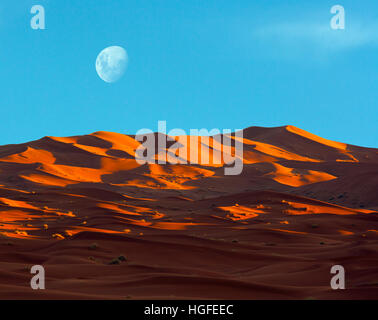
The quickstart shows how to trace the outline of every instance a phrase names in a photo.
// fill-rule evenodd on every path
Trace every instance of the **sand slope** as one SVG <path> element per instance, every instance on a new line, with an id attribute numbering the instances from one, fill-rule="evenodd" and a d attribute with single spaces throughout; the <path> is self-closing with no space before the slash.
<path id="1" fill-rule="evenodd" d="M 97 132 L 90 135 L 63 138 L 49 137 L 23 144 L 0 146 L 0 299 L 132 299 L 161 298 L 176 299 L 197 298 L 234 299 L 349 299 L 378 298 L 378 150 L 349 145 L 324 139 L 292 126 L 273 128 L 252 127 L 244 130 L 243 173 L 237 176 L 225 176 L 222 158 L 218 158 L 222 145 L 217 145 L 212 138 L 194 142 L 188 137 L 181 137 L 180 141 L 190 154 L 198 155 L 198 161 L 176 165 L 148 164 L 141 166 L 135 160 L 135 152 L 140 143 L 132 136 L 106 132 Z M 41 263 L 46 269 L 47 291 L 30 290 L 30 266 Z M 344 265 L 347 273 L 347 290 L 330 290 L 330 267 L 336 264 Z M 210 162 L 205 165 L 197 151 L 196 145 L 211 146 Z M 162 159 L 165 150 L 155 148 L 155 159 Z"/>

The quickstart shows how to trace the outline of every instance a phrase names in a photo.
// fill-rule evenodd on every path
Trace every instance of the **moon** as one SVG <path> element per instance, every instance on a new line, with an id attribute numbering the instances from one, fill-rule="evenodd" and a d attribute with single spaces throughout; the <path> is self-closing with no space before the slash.
<path id="1" fill-rule="evenodd" d="M 96 61 L 96 70 L 99 77 L 104 81 L 108 83 L 113 83 L 117 81 L 122 77 L 126 70 L 128 63 L 128 56 L 127 51 L 123 48 L 119 46 L 111 46 L 102 50 L 98 55 Z"/>

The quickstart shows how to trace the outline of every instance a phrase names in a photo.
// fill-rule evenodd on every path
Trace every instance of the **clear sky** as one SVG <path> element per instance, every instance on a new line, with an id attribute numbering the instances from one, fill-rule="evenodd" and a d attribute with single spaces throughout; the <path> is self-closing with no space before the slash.
<path id="1" fill-rule="evenodd" d="M 168 129 L 213 128 L 238 129 L 253 126 L 278 126 L 290 124 L 329 139 L 365 146 L 378 147 L 378 4 L 376 0 L 353 1 L 224 0 L 0 0 L 0 103 L 1 111 L 0 144 L 20 143 L 47 136 L 64 136 L 84 134 L 102 130 L 133 134 L 142 127 L 157 131 L 157 120 L 167 120 Z M 110 84 L 100 80 L 95 69 L 96 57 L 102 49 L 112 45 L 121 46 L 127 50 L 129 62 L 125 75 L 118 82 Z M 46 11 L 46 30 L 34 30 L 30 27 L 31 7 L 37 4 L 43 5 Z M 345 9 L 345 30 L 331 30 L 331 6 L 341 4 Z"/>

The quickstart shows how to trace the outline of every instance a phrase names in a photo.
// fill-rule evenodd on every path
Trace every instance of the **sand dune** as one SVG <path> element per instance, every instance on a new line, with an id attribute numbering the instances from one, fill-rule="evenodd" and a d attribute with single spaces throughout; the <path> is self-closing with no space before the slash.
<path id="1" fill-rule="evenodd" d="M 378 298 L 378 150 L 327 140 L 292 126 L 272 128 L 252 127 L 244 130 L 243 173 L 236 176 L 225 176 L 220 152 L 223 147 L 212 138 L 204 138 L 194 142 L 190 137 L 175 138 L 187 149 L 183 159 L 189 164 L 138 164 L 135 158 L 139 143 L 132 135 L 104 132 L 72 137 L 47 137 L 25 144 L 0 146 L 0 297 L 22 299 L 175 299 L 198 298 L 233 299 L 349 299 Z M 32 291 L 29 286 L 31 265 L 42 264 L 46 270 L 47 291 Z M 336 264 L 342 264 L 347 271 L 347 290 L 330 290 L 330 267 Z M 197 146 L 211 148 L 209 161 L 205 163 Z M 155 159 L 161 159 L 166 151 L 156 148 Z M 117 259 L 121 255 L 127 259 Z"/>

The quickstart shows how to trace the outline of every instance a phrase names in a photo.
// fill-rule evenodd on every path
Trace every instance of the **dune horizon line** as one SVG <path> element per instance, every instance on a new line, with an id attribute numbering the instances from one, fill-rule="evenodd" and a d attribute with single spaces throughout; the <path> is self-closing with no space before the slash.
<path id="1" fill-rule="evenodd" d="M 200 135 L 196 134 L 185 134 L 185 136 L 196 136 L 205 137 L 207 136 L 212 137 L 220 133 L 211 134 L 212 131 L 217 130 L 222 134 L 222 131 L 230 131 L 231 135 L 239 131 L 257 130 L 270 131 L 276 131 L 285 130 L 291 132 L 295 134 L 302 135 L 312 140 L 328 141 L 341 143 L 347 146 L 353 146 L 366 148 L 373 149 L 378 149 L 378 146 L 366 146 L 362 144 L 355 144 L 346 142 L 342 142 L 338 140 L 329 138 L 324 138 L 317 134 L 312 133 L 312 132 L 293 125 L 287 124 L 288 125 L 274 126 L 250 126 L 240 129 L 221 129 L 217 128 L 207 129 L 209 128 L 191 129 L 187 130 L 186 131 L 204 133 Z M 136 135 L 135 133 L 122 133 L 117 131 L 109 130 L 99 130 L 91 132 L 75 134 L 71 135 L 44 135 L 39 138 L 31 139 L 27 139 L 21 142 L 0 144 L 0 147 L 25 144 L 26 143 L 40 140 L 46 138 L 60 138 L 58 137 L 66 138 L 97 135 L 102 133 L 119 134 L 132 137 Z M 155 134 L 153 135 L 162 134 L 169 136 L 176 137 L 181 135 L 171 135 L 161 131 L 148 129 L 150 130 L 149 134 Z M 185 130 L 180 128 L 174 128 L 169 130 L 171 131 L 181 130 L 185 131 Z M 142 131 L 146 129 L 144 128 L 137 131 Z"/>

